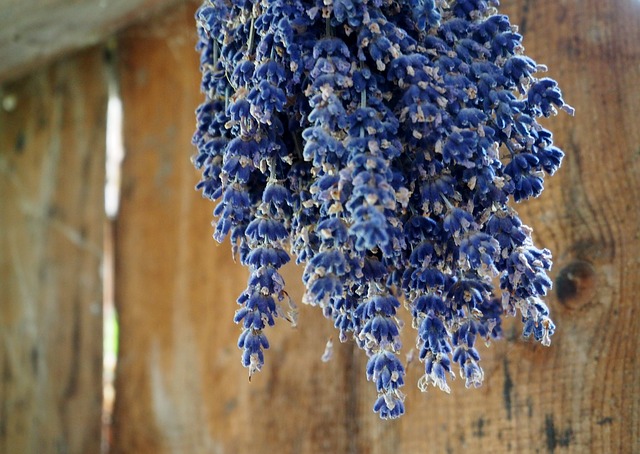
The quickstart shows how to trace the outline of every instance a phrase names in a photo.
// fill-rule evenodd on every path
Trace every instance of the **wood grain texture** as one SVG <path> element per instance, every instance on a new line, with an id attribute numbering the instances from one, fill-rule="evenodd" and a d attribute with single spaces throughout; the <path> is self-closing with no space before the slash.
<path id="1" fill-rule="evenodd" d="M 407 380 L 407 414 L 398 421 L 383 422 L 370 410 L 376 393 L 364 376 L 365 357 L 350 344 L 337 344 L 333 360 L 325 364 L 320 361 L 325 342 L 335 331 L 318 311 L 302 306 L 298 330 L 280 322 L 272 331 L 264 370 L 248 384 L 235 343 L 239 330 L 232 322 L 236 296 L 243 290 L 247 273 L 231 261 L 228 245 L 216 246 L 211 238 L 210 215 L 213 206 L 191 190 L 198 177 L 188 161 L 194 109 L 202 98 L 198 92 L 197 56 L 193 52 L 193 4 L 175 11 L 163 24 L 135 28 L 120 39 L 123 96 L 125 100 L 127 149 L 122 208 L 117 230 L 117 293 L 121 323 L 121 360 L 117 386 L 115 452 L 158 453 L 185 452 L 246 453 L 377 453 L 402 452 L 625 453 L 640 452 L 640 375 L 637 351 L 640 346 L 640 316 L 636 299 L 640 284 L 640 156 L 637 106 L 640 94 L 640 3 L 627 1 L 519 0 L 503 3 L 513 22 L 523 24 L 527 54 L 548 65 L 578 114 L 573 118 L 561 114 L 550 123 L 558 144 L 568 152 L 564 167 L 548 183 L 542 198 L 519 208 L 524 222 L 534 227 L 537 245 L 552 249 L 556 258 L 552 276 L 556 284 L 549 301 L 558 329 L 550 349 L 521 340 L 519 321 L 506 323 L 506 339 L 482 350 L 485 384 L 478 390 L 465 390 L 462 380 L 454 380 L 451 396 L 434 390 L 422 395 L 415 386 L 421 365 L 410 365 Z M 286 275 L 291 295 L 300 300 L 299 270 L 290 269 Z M 414 336 L 407 327 L 405 343 L 412 346 Z"/>
<path id="2" fill-rule="evenodd" d="M 105 135 L 105 116 L 107 100 L 101 49 L 97 48 L 34 73 L 24 80 L 2 87 L 5 109 L 0 114 L 0 453 L 46 454 L 51 453 L 98 453 L 100 448 L 102 385 L 102 356 L 101 277 Z"/>
<path id="3" fill-rule="evenodd" d="M 166 7 L 185 0 L 1 0 L 0 5 L 0 82 L 18 77 L 35 67 L 41 66 L 66 53 L 97 44 L 110 35 L 132 23 L 149 17 Z"/>

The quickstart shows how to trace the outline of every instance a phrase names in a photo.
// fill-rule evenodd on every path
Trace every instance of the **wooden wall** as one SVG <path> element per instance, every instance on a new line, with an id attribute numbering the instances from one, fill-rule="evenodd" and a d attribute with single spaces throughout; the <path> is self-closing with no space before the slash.
<path id="1" fill-rule="evenodd" d="M 117 377 L 112 451 L 116 453 L 449 453 L 478 452 L 549 453 L 640 453 L 640 317 L 636 295 L 640 289 L 640 114 L 640 3 L 627 0 L 517 0 L 504 2 L 504 9 L 524 31 L 527 54 L 548 65 L 577 114 L 574 118 L 563 115 L 551 120 L 557 143 L 568 153 L 564 164 L 540 199 L 519 208 L 522 218 L 535 229 L 536 243 L 555 252 L 554 291 L 549 301 L 558 330 L 549 349 L 521 340 L 519 322 L 507 323 L 505 339 L 483 350 L 484 387 L 466 391 L 461 380 L 454 380 L 451 396 L 434 390 L 422 395 L 415 386 L 420 365 L 410 366 L 407 387 L 407 414 L 398 421 L 382 422 L 371 410 L 375 392 L 364 376 L 365 356 L 350 344 L 336 344 L 334 358 L 326 364 L 320 361 L 325 342 L 335 331 L 319 312 L 302 306 L 297 330 L 281 322 L 272 331 L 265 369 L 249 383 L 236 346 L 238 327 L 232 323 L 236 296 L 244 287 L 247 273 L 232 261 L 228 244 L 218 245 L 211 237 L 211 204 L 192 190 L 198 175 L 189 162 L 194 109 L 201 100 L 193 33 L 193 2 L 119 36 L 118 67 L 125 112 L 125 144 L 128 154 L 124 164 L 121 210 L 115 225 L 116 297 L 120 321 L 120 353 Z M 29 123 L 30 110 L 15 120 L 16 112 L 0 116 L 1 226 L 15 236 L 2 244 L 2 348 L 0 356 L 3 379 L 0 420 L 0 451 L 20 433 L 32 436 L 22 452 L 59 452 L 39 448 L 34 439 L 73 432 L 64 425 L 68 395 L 62 394 L 55 407 L 38 409 L 20 404 L 20 398 L 32 403 L 43 393 L 43 382 L 17 380 L 30 374 L 33 355 L 28 342 L 49 347 L 37 355 L 39 362 L 64 369 L 64 342 L 54 346 L 42 326 L 63 331 L 78 319 L 84 350 L 95 344 L 97 333 L 88 317 L 73 314 L 76 307 L 91 309 L 89 294 L 64 299 L 66 306 L 57 310 L 49 287 L 24 284 L 25 258 L 16 252 L 19 236 L 29 254 L 30 283 L 47 270 L 60 278 L 66 267 L 78 277 L 91 274 L 91 261 L 79 266 L 81 248 L 58 253 L 67 258 L 54 268 L 50 257 L 42 257 L 42 230 L 64 242 L 67 238 L 55 220 L 33 226 L 29 213 L 20 214 L 24 193 L 42 199 L 48 192 L 41 186 L 53 138 L 29 148 L 37 164 L 10 167 L 22 157 L 12 149 L 22 141 L 4 121 Z M 290 268 L 287 276 L 290 293 L 300 301 L 299 271 Z M 69 203 L 97 179 L 84 179 L 60 200 Z M 28 418 L 51 421 L 51 433 L 25 425 Z M 87 285 L 88 278 L 79 278 L 56 288 L 73 288 Z M 35 287 L 42 291 L 38 304 L 24 304 Z M 69 444 L 68 452 L 98 452 L 79 444 Z M 85 71 L 76 86 L 91 87 L 90 71 Z M 73 222 L 86 222 L 86 203 Z M 54 76 L 45 71 L 24 84 Z M 81 145 L 73 142 L 63 149 L 70 154 Z M 85 235 L 99 235 L 99 222 Z M 77 429 L 88 439 L 96 431 Z M 87 416 L 81 420 L 91 428 L 94 420 Z M 49 322 L 52 313 L 64 319 Z M 66 358 L 84 358 L 68 351 Z M 23 238 L 33 227 L 35 236 Z"/>

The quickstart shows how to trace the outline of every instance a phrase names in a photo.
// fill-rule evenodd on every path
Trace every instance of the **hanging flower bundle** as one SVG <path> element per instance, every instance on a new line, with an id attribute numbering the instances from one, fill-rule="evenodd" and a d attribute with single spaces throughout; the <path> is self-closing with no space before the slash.
<path id="1" fill-rule="evenodd" d="M 234 254 L 251 271 L 246 289 L 239 297 L 235 321 L 243 327 L 238 343 L 250 375 L 263 368 L 267 329 L 278 318 L 294 319 L 280 269 L 293 255 L 304 267 L 305 303 L 319 307 L 338 329 L 341 342 L 352 338 L 368 355 L 367 374 L 379 393 L 373 409 L 383 418 L 396 418 L 404 413 L 404 366 L 399 357 L 401 323 L 397 314 L 403 304 L 411 314 L 419 358 L 425 368 L 417 386 L 424 391 L 430 384 L 448 392 L 447 376 L 457 367 L 468 387 L 481 385 L 483 376 L 475 340 L 500 337 L 502 314 L 521 314 L 524 334 L 548 345 L 555 328 L 542 299 L 552 284 L 546 272 L 551 268 L 550 251 L 534 247 L 530 230 L 508 204 L 540 195 L 545 174 L 554 174 L 564 154 L 553 145 L 552 134 L 536 121 L 561 109 L 571 112 L 554 80 L 534 77 L 543 68 L 523 54 L 522 37 L 506 16 L 496 13 L 497 0 L 206 0 L 196 14 L 204 101 L 197 111 L 195 166 L 203 172 L 198 187 L 206 198 L 217 201 L 214 239 L 230 237 Z"/>

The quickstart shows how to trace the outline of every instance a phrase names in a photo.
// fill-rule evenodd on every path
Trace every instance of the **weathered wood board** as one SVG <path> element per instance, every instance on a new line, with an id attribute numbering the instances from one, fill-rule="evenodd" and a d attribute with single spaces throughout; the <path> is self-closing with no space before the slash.
<path id="1" fill-rule="evenodd" d="M 8 454 L 99 453 L 100 447 L 102 388 L 102 292 L 101 270 L 104 212 L 105 120 L 107 97 L 102 48 L 95 48 L 29 75 L 23 80 L 0 87 L 3 109 L 0 113 L 0 451 Z"/>
<path id="2" fill-rule="evenodd" d="M 151 16 L 167 6 L 178 3 L 185 0 L 1 0 L 0 5 L 0 82 L 18 77 L 33 68 L 40 66 L 66 53 L 97 44 L 127 25 Z"/>
<path id="3" fill-rule="evenodd" d="M 562 115 L 552 121 L 557 143 L 568 152 L 561 172 L 549 180 L 542 198 L 519 209 L 525 221 L 534 227 L 537 245 L 553 249 L 556 263 L 552 276 L 557 284 L 549 301 L 558 330 L 549 349 L 521 340 L 518 321 L 507 323 L 505 339 L 482 351 L 486 385 L 477 390 L 465 390 L 462 379 L 454 382 L 451 396 L 433 390 L 422 396 L 415 386 L 419 365 L 410 366 L 407 387 L 407 414 L 398 421 L 380 422 L 370 409 L 376 393 L 364 374 L 365 357 L 350 344 L 336 345 L 334 359 L 325 364 L 320 361 L 325 342 L 335 332 L 319 312 L 302 306 L 298 330 L 281 321 L 273 330 L 264 370 L 248 384 L 235 343 L 239 328 L 232 323 L 236 296 L 245 286 L 246 272 L 232 262 L 228 245 L 217 246 L 211 238 L 210 216 L 213 206 L 192 191 L 198 176 L 189 163 L 193 111 L 202 98 L 198 92 L 197 56 L 193 51 L 193 3 L 174 11 L 168 19 L 132 29 L 120 39 L 122 92 L 125 103 L 127 159 L 124 166 L 122 210 L 117 225 L 117 295 L 121 324 L 121 354 L 117 384 L 115 452 L 158 453 L 180 452 L 263 453 L 524 452 L 640 452 L 640 375 L 637 351 L 640 346 L 640 316 L 636 299 L 640 284 L 640 149 L 639 106 L 640 99 L 640 5 L 629 1 L 521 0 L 503 3 L 514 22 L 522 25 L 527 53 L 548 66 L 577 112 L 574 118 Z M 299 302 L 301 292 L 296 269 L 287 275 L 291 293 Z M 407 327 L 406 347 L 414 343 Z"/>

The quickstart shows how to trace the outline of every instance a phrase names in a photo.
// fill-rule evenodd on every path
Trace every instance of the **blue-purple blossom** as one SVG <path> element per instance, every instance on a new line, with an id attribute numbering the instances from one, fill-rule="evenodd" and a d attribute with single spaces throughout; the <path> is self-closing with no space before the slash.
<path id="1" fill-rule="evenodd" d="M 521 36 L 506 15 L 497 14 L 497 0 L 336 0 L 329 2 L 318 0 L 206 0 L 196 14 L 204 102 L 197 108 L 193 164 L 203 174 L 196 188 L 216 203 L 214 239 L 230 238 L 234 255 L 250 270 L 246 289 L 240 294 L 234 320 L 241 328 L 238 344 L 250 377 L 264 366 L 268 329 L 280 317 L 295 323 L 297 310 L 288 295 L 279 269 L 293 257 L 303 267 L 304 303 L 319 307 L 339 331 L 340 341 L 353 340 L 368 356 L 366 374 L 378 393 L 373 409 L 384 419 L 400 417 L 404 412 L 405 367 L 400 359 L 402 326 L 397 313 L 403 305 L 410 311 L 419 360 L 425 365 L 417 386 L 424 391 L 433 385 L 447 392 L 456 367 L 468 388 L 480 386 L 484 377 L 475 343 L 502 337 L 502 316 L 521 314 L 524 335 L 548 345 L 555 328 L 543 298 L 551 287 L 549 251 L 534 246 L 529 229 L 510 204 L 541 195 L 545 176 L 557 172 L 564 155 L 537 120 L 562 110 L 572 113 L 554 79 L 535 77 L 544 67 L 525 55 Z"/>

